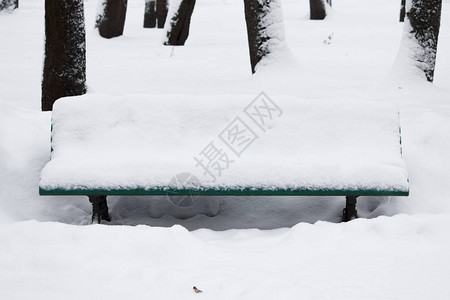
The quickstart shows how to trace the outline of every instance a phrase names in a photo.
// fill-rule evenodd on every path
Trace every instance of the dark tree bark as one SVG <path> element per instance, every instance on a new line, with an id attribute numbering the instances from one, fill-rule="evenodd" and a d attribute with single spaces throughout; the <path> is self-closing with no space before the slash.
<path id="1" fill-rule="evenodd" d="M 146 28 L 155 28 L 156 26 L 157 19 L 156 16 L 156 1 L 154 0 L 146 0 L 145 4 L 144 23 L 143 27 Z"/>
<path id="2" fill-rule="evenodd" d="M 127 8 L 127 0 L 102 0 L 103 10 L 98 14 L 96 22 L 96 26 L 99 30 L 100 36 L 107 38 L 111 38 L 119 36 L 123 34 Z"/>
<path id="3" fill-rule="evenodd" d="M 265 9 L 270 2 L 261 4 L 259 1 L 248 0 L 244 0 L 245 15 L 247 30 L 249 49 L 250 58 L 251 66 L 252 73 L 255 73 L 255 68 L 259 61 L 269 52 L 265 49 L 261 46 L 269 39 L 264 35 L 265 29 L 265 25 L 263 21 L 265 14 Z"/>
<path id="4" fill-rule="evenodd" d="M 332 4 L 331 0 L 310 0 L 310 19 L 313 20 L 321 20 L 325 19 L 326 15 L 326 5 L 327 3 L 330 7 Z"/>
<path id="5" fill-rule="evenodd" d="M 157 0 L 156 5 L 156 13 L 158 21 L 158 28 L 164 28 L 167 17 L 168 11 L 168 5 L 167 0 Z M 193 11 L 193 7 L 192 5 L 192 9 Z"/>
<path id="6" fill-rule="evenodd" d="M 251 68 L 252 73 L 255 73 L 257 65 L 267 56 L 278 50 L 282 47 L 284 39 L 284 30 L 280 4 L 280 0 L 264 0 L 260 1 L 250 0 L 244 0 L 245 15 L 247 30 Z"/>
<path id="7" fill-rule="evenodd" d="M 412 0 L 412 6 L 407 15 L 411 27 L 405 27 L 410 30 L 409 35 L 410 39 L 416 42 L 417 46 L 415 50 L 415 56 L 416 66 L 424 72 L 426 77 L 429 82 L 432 82 L 434 78 L 434 74 L 440 24 L 442 3 L 442 0 Z"/>
<path id="8" fill-rule="evenodd" d="M 0 0 L 0 11 L 4 10 L 8 10 L 11 11 L 18 8 L 19 6 L 19 1 L 17 0 Z"/>
<path id="9" fill-rule="evenodd" d="M 167 38 L 163 45 L 184 45 L 187 39 L 189 34 L 190 22 L 191 18 L 194 8 L 195 4 L 195 0 L 182 0 L 177 10 L 171 19 L 170 24 L 171 25 L 169 30 L 167 33 Z"/>
<path id="10" fill-rule="evenodd" d="M 401 0 L 400 17 L 400 22 L 404 22 L 405 17 L 406 13 L 406 9 L 405 4 L 406 6 L 406 0 Z"/>
<path id="11" fill-rule="evenodd" d="M 156 26 L 159 28 L 164 28 L 168 12 L 167 0 L 146 0 L 145 6 L 144 23 L 144 28 L 155 28 Z"/>
<path id="12" fill-rule="evenodd" d="M 45 0 L 45 54 L 42 87 L 42 110 L 47 111 L 52 110 L 54 102 L 61 97 L 70 96 L 81 95 L 86 93 L 86 62 L 84 13 L 83 0 L 60 1 L 52 0 Z"/>

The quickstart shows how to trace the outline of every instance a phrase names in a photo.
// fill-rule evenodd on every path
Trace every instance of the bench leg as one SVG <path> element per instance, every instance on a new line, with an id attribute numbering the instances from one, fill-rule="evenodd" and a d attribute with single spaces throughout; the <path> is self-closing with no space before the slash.
<path id="1" fill-rule="evenodd" d="M 107 203 L 107 196 L 88 196 L 89 200 L 89 201 L 92 205 L 93 209 L 92 214 L 92 221 L 93 223 L 96 218 L 99 225 L 101 222 L 103 220 L 110 222 L 111 220 L 110 216 L 109 215 Z"/>
<path id="2" fill-rule="evenodd" d="M 349 221 L 358 217 L 357 214 L 356 205 L 358 196 L 346 196 L 346 206 L 343 211 L 342 221 L 345 222 Z"/>

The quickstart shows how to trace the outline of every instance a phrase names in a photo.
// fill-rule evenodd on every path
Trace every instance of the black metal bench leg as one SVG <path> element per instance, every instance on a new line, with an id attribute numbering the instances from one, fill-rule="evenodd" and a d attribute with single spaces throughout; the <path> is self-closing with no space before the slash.
<path id="1" fill-rule="evenodd" d="M 92 205 L 93 209 L 92 214 L 92 221 L 93 223 L 96 218 L 99 225 L 101 222 L 103 220 L 110 222 L 111 220 L 110 216 L 109 215 L 107 203 L 107 196 L 88 196 L 89 200 L 89 201 Z"/>
<path id="2" fill-rule="evenodd" d="M 345 222 L 349 221 L 358 217 L 357 214 L 356 205 L 358 196 L 346 196 L 346 206 L 343 211 L 342 221 Z"/>

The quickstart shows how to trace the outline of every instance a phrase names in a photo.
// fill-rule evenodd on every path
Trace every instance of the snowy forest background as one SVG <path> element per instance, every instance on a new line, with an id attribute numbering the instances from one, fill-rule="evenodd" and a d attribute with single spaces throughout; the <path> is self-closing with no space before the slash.
<path id="1" fill-rule="evenodd" d="M 83 297 L 188 299 L 201 296 L 192 292 L 192 285 L 202 289 L 202 296 L 214 299 L 298 299 L 302 298 L 339 299 L 447 299 L 450 295 L 447 279 L 450 274 L 450 205 L 446 188 L 450 182 L 450 38 L 450 1 L 443 0 L 439 42 L 433 83 L 410 69 L 401 46 L 405 23 L 399 22 L 400 0 L 334 0 L 325 20 L 310 20 L 309 2 L 305 0 L 281 0 L 286 41 L 283 55 L 276 57 L 252 75 L 251 70 L 243 2 L 239 0 L 197 0 L 192 17 L 189 36 L 184 47 L 164 46 L 165 30 L 143 28 L 145 0 L 129 0 L 123 36 L 103 39 L 95 27 L 99 1 L 89 0 L 84 1 L 86 33 L 86 92 L 116 95 L 139 94 L 155 95 L 166 94 L 195 95 L 202 94 L 249 95 L 250 99 L 262 91 L 270 95 L 293 95 L 310 99 L 348 97 L 396 103 L 399 107 L 402 129 L 403 153 L 411 184 L 409 197 L 361 197 L 358 204 L 359 219 L 345 224 L 339 223 L 344 200 L 333 197 L 230 197 L 220 200 L 219 214 L 212 218 L 200 214 L 188 219 L 177 219 L 165 197 L 110 198 L 110 210 L 114 225 L 134 225 L 130 226 L 76 226 L 90 224 L 91 207 L 84 197 L 40 197 L 37 192 L 40 172 L 50 156 L 50 112 L 41 112 L 41 87 L 44 62 L 44 2 L 36 0 L 21 0 L 18 9 L 0 15 L 0 299 L 59 298 L 79 299 Z"/>

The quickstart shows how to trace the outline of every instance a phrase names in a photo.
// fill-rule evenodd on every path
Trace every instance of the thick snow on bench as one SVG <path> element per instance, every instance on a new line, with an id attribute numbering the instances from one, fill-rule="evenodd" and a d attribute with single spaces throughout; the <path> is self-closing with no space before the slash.
<path id="1" fill-rule="evenodd" d="M 332 191 L 365 191 L 369 194 L 385 193 L 404 194 L 408 192 L 409 185 L 401 151 L 398 110 L 395 105 L 356 99 L 305 99 L 296 97 L 273 95 L 269 98 L 263 94 L 256 98 L 252 96 L 241 96 L 143 95 L 116 97 L 104 95 L 89 94 L 83 96 L 60 99 L 55 104 L 52 119 L 52 150 L 51 160 L 42 171 L 40 184 L 41 194 L 60 192 L 95 190 L 113 191 L 117 194 L 127 190 L 153 191 L 166 189 L 171 181 L 177 183 L 178 188 L 209 190 L 239 189 L 317 191 L 328 194 Z M 180 173 L 193 174 L 199 181 L 178 176 L 178 183 L 173 178 Z"/>

